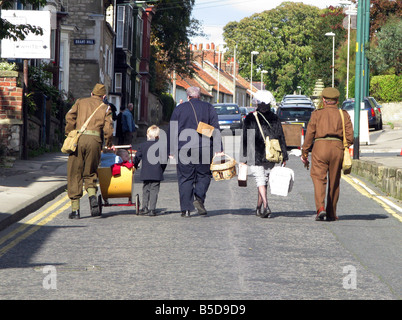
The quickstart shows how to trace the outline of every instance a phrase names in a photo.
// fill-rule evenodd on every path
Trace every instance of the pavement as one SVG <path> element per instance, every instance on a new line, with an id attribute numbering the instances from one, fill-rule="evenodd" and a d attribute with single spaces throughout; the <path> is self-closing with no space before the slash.
<path id="1" fill-rule="evenodd" d="M 28 160 L 16 160 L 11 168 L 0 167 L 0 231 L 14 223 L 22 219 L 59 195 L 66 190 L 67 182 L 66 174 L 67 172 L 67 155 L 60 152 L 54 153 L 47 153 Z M 390 127 L 384 125 L 384 130 L 370 133 L 370 143 L 361 145 L 359 158 L 361 162 L 373 162 L 388 167 L 392 167 L 402 169 L 402 128 L 391 129 Z M 137 145 L 146 139 L 139 136 L 133 146 L 135 150 Z"/>

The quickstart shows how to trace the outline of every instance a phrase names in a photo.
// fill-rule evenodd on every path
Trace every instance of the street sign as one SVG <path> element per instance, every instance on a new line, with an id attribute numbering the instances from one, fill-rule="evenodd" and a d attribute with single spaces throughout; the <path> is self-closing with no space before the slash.
<path id="1" fill-rule="evenodd" d="M 74 39 L 74 44 L 77 45 L 94 45 L 95 43 L 95 39 Z"/>
<path id="2" fill-rule="evenodd" d="M 50 42 L 51 36 L 50 11 L 20 10 L 1 10 L 1 18 L 6 20 L 13 24 L 29 24 L 35 26 L 41 27 L 43 31 L 43 35 L 36 35 L 30 32 L 23 40 L 1 39 L 1 57 L 13 59 L 17 58 L 28 59 L 51 59 L 51 46 Z"/>

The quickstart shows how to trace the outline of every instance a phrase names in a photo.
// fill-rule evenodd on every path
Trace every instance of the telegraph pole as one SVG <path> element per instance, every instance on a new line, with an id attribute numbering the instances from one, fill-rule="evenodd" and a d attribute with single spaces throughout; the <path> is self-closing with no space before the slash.
<path id="1" fill-rule="evenodd" d="M 364 26 L 364 45 L 368 44 L 370 40 L 370 33 L 369 35 L 370 29 L 370 0 L 364 0 L 366 1 L 365 14 L 364 19 L 365 17 Z M 365 70 L 364 74 L 365 78 L 364 87 L 364 93 L 363 98 L 369 96 L 370 96 L 369 91 L 370 78 L 370 74 L 369 65 L 367 57 L 364 52 L 364 70 Z"/>
<path id="2" fill-rule="evenodd" d="M 358 0 L 357 25 L 356 55 L 355 78 L 355 94 L 354 117 L 354 138 L 353 159 L 359 159 L 360 139 L 360 117 L 361 105 L 365 96 L 368 96 L 369 92 L 369 77 L 368 62 L 365 55 L 364 45 L 369 41 L 369 22 L 370 0 Z"/>

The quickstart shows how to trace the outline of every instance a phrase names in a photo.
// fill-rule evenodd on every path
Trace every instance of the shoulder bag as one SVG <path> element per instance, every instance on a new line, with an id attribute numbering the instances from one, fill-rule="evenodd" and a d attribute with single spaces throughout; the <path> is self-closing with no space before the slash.
<path id="1" fill-rule="evenodd" d="M 258 111 L 257 111 L 253 113 L 255 117 L 264 141 L 265 141 L 265 147 L 266 159 L 270 162 L 279 163 L 283 161 L 283 157 L 282 152 L 279 141 L 278 139 L 270 139 L 269 136 L 265 137 L 257 115 Z M 270 127 L 271 127 L 270 123 L 267 121 L 263 115 L 261 115 Z"/>
<path id="2" fill-rule="evenodd" d="M 352 160 L 350 154 L 349 149 L 347 145 L 345 131 L 345 127 L 343 111 L 340 108 L 339 111 L 342 119 L 343 133 L 344 154 L 342 165 L 342 170 L 344 174 L 348 174 L 351 172 L 352 164 Z"/>
<path id="3" fill-rule="evenodd" d="M 199 123 L 198 120 L 193 104 L 189 101 L 193 109 L 197 124 L 197 128 L 196 131 L 201 134 L 209 138 L 213 135 L 213 132 L 214 130 L 216 128 L 206 123 L 200 121 Z"/>
<path id="4" fill-rule="evenodd" d="M 63 145 L 61 149 L 61 152 L 68 154 L 74 153 L 77 147 L 79 138 L 83 134 L 87 127 L 89 123 L 89 122 L 98 109 L 104 104 L 102 103 L 103 104 L 99 105 L 83 125 L 80 130 L 74 130 L 70 131 L 64 141 Z"/>

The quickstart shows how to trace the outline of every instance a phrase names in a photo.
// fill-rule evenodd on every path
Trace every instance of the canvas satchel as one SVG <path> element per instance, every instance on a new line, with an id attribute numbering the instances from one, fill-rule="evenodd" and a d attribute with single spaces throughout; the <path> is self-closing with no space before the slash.
<path id="1" fill-rule="evenodd" d="M 64 141 L 63 145 L 61 149 L 61 152 L 68 154 L 74 153 L 75 152 L 78 145 L 78 142 L 80 137 L 85 131 L 89 122 L 98 109 L 104 104 L 102 103 L 103 104 L 99 105 L 83 125 L 80 130 L 74 130 L 70 131 Z"/>
<path id="2" fill-rule="evenodd" d="M 350 154 L 349 149 L 347 146 L 345 131 L 345 127 L 343 111 L 340 108 L 339 110 L 340 114 L 341 114 L 343 130 L 343 137 L 344 151 L 344 155 L 342 165 L 342 170 L 344 174 L 350 174 L 352 166 L 352 159 Z"/>
<path id="3" fill-rule="evenodd" d="M 262 136 L 265 142 L 265 148 L 266 158 L 269 162 L 278 163 L 282 162 L 283 160 L 282 150 L 278 139 L 270 139 L 269 136 L 265 137 L 260 123 L 258 117 L 257 112 L 254 112 L 254 114 Z M 270 127 L 272 127 L 271 126 L 264 116 L 261 115 Z"/>
<path id="4" fill-rule="evenodd" d="M 211 137 L 213 134 L 215 127 L 212 126 L 206 123 L 201 121 L 199 122 L 194 108 L 193 104 L 189 101 L 193 109 L 197 124 L 198 124 L 197 127 L 196 131 L 201 134 L 209 138 L 211 138 Z"/>
<path id="5" fill-rule="evenodd" d="M 79 130 L 73 130 L 71 131 L 70 131 L 64 141 L 63 145 L 61 149 L 61 152 L 68 154 L 74 153 L 77 147 L 79 138 L 81 134 Z"/>

